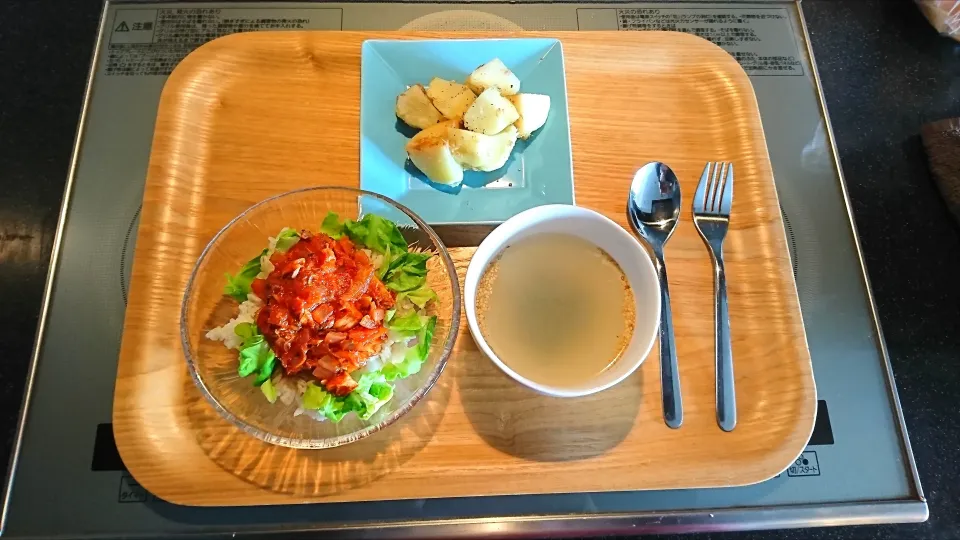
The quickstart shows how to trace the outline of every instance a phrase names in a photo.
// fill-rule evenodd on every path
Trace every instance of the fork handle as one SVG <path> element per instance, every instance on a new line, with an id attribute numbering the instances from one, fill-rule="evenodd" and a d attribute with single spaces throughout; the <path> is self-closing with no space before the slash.
<path id="1" fill-rule="evenodd" d="M 660 362 L 663 412 L 666 425 L 674 429 L 680 428 L 683 420 L 682 402 L 671 310 L 667 277 L 662 248 L 654 249 L 655 259 L 655 265 L 660 283 L 661 301 L 659 336 Z"/>
<path id="2" fill-rule="evenodd" d="M 734 430 L 736 423 L 736 405 L 733 368 L 726 281 L 722 252 L 722 246 L 716 245 L 713 250 L 714 254 L 715 294 L 715 326 L 716 332 L 715 351 L 716 373 L 716 408 L 718 425 L 726 432 Z"/>

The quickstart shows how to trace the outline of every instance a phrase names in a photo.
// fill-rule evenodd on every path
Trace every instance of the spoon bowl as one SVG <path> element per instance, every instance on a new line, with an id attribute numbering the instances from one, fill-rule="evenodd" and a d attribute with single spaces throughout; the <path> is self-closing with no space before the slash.
<path id="1" fill-rule="evenodd" d="M 678 179 L 671 169 L 663 163 L 653 162 L 647 164 L 637 171 L 632 182 L 628 199 L 628 215 L 635 231 L 644 239 L 649 238 L 662 245 L 667 241 L 674 231 L 679 218 L 681 206 L 681 193 Z"/>

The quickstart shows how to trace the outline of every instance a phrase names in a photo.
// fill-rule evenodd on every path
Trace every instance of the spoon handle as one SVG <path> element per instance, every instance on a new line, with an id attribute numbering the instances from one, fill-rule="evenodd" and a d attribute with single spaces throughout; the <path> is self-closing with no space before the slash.
<path id="1" fill-rule="evenodd" d="M 661 375 L 663 409 L 664 419 L 667 426 L 675 429 L 681 426 L 683 419 L 682 403 L 674 334 L 666 269 L 662 249 L 655 250 L 655 265 L 660 283 L 661 295 L 661 317 L 659 331 L 659 340 Z"/>

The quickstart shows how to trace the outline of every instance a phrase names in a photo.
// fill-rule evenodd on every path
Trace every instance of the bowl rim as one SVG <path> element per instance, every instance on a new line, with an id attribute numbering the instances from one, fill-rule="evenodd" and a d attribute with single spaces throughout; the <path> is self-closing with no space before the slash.
<path id="1" fill-rule="evenodd" d="M 493 254 L 481 269 L 479 259 L 472 258 L 464 280 L 464 296 L 465 312 L 470 333 L 485 356 L 507 375 L 522 385 L 539 393 L 554 397 L 571 398 L 588 396 L 613 387 L 632 375 L 644 362 L 651 352 L 658 336 L 662 304 L 662 292 L 655 266 L 649 253 L 637 239 L 618 224 L 601 213 L 585 207 L 558 204 L 539 206 L 523 212 L 506 221 L 485 238 L 478 250 L 486 243 L 492 246 Z M 570 389 L 540 383 L 517 373 L 496 355 L 480 330 L 475 306 L 476 290 L 483 275 L 490 263 L 518 234 L 547 220 L 564 219 L 580 220 L 584 218 L 595 219 L 610 229 L 621 241 L 631 245 L 643 255 L 640 263 L 653 278 L 656 291 L 656 312 L 647 335 L 636 328 L 630 342 L 640 342 L 642 353 L 629 360 L 630 368 L 611 381 L 578 389 Z M 502 238 L 497 238 L 496 231 L 514 221 L 531 218 L 535 218 L 526 225 L 504 234 Z M 554 216 L 550 214 L 560 209 L 564 215 Z M 581 237 L 595 245 L 595 241 L 586 237 Z"/>
<path id="2" fill-rule="evenodd" d="M 379 194 L 358 188 L 339 186 L 309 186 L 274 195 L 252 205 L 232 219 L 217 232 L 205 246 L 191 272 L 183 293 L 179 320 L 180 330 L 180 343 L 184 359 L 191 377 L 203 396 L 221 416 L 242 430 L 268 443 L 291 448 L 306 449 L 318 449 L 331 448 L 355 442 L 374 434 L 391 425 L 408 412 L 430 391 L 442 373 L 455 345 L 458 334 L 461 311 L 461 291 L 455 266 L 447 248 L 435 231 L 412 210 L 399 202 Z M 250 425 L 222 405 L 210 391 L 197 370 L 197 359 L 191 353 L 187 323 L 188 300 L 193 292 L 200 267 L 215 244 L 230 228 L 257 208 L 280 199 L 319 191 L 352 193 L 358 197 L 369 196 L 391 205 L 410 217 L 419 228 L 424 231 L 439 249 L 438 253 L 444 264 L 453 293 L 453 310 L 450 327 L 438 360 L 428 378 L 408 399 L 405 403 L 380 421 L 348 434 L 320 439 L 302 439 L 276 435 Z"/>

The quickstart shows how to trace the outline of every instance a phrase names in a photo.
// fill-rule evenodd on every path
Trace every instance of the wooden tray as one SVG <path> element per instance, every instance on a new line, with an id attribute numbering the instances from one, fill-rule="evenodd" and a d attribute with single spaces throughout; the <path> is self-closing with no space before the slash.
<path id="1" fill-rule="evenodd" d="M 128 469 L 147 490 L 170 502 L 186 505 L 239 505 L 567 492 L 688 488 L 743 485 L 763 481 L 785 469 L 804 448 L 813 427 L 816 403 L 814 382 L 781 216 L 755 97 L 747 76 L 731 56 L 705 40 L 681 33 L 554 32 L 510 34 L 561 38 L 566 61 L 577 201 L 625 225 L 626 192 L 634 171 L 649 160 L 664 160 L 680 175 L 688 206 L 706 160 L 732 160 L 738 168 L 732 227 L 725 244 L 739 417 L 737 430 L 726 434 L 716 426 L 714 396 L 712 276 L 708 253 L 686 212 L 667 249 L 685 414 L 684 427 L 672 431 L 662 421 L 656 351 L 635 375 L 612 389 L 585 399 L 561 400 L 535 395 L 512 382 L 481 355 L 463 323 L 457 347 L 436 387 L 403 420 L 373 437 L 334 450 L 306 451 L 271 446 L 245 434 L 220 418 L 200 395 L 188 375 L 178 339 L 179 304 L 188 275 L 204 246 L 225 223 L 250 205 L 274 194 L 311 184 L 357 185 L 360 44 L 367 38 L 450 38 L 451 34 L 425 33 L 284 32 L 239 34 L 219 39 L 190 54 L 171 75 L 162 94 L 148 173 L 118 371 L 113 417 L 116 444 Z M 454 249 L 461 278 L 473 249 Z M 484 34 L 455 34 L 459 37 L 492 37 Z"/>

